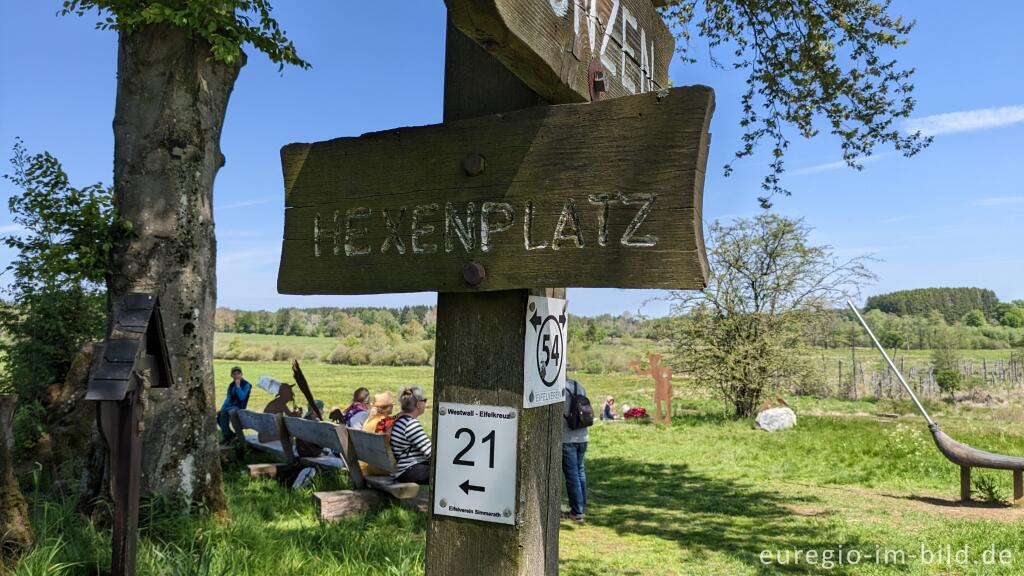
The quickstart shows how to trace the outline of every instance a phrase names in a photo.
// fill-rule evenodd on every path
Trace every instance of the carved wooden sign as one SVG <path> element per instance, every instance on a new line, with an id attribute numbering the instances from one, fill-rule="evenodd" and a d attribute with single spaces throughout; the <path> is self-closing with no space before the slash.
<path id="1" fill-rule="evenodd" d="M 405 128 L 310 144 L 291 144 L 281 149 L 286 197 L 285 227 L 278 290 L 289 294 L 349 294 L 430 291 L 446 292 L 500 290 L 532 286 L 559 286 L 690 289 L 704 286 L 708 269 L 703 243 L 701 220 L 702 193 L 714 99 L 711 88 L 695 86 L 583 104 L 547 106 L 424 127 Z"/>
<path id="2" fill-rule="evenodd" d="M 650 0 L 446 0 L 451 20 L 464 33 L 485 48 L 537 93 L 552 102 L 582 102 L 591 100 L 592 63 L 599 63 L 604 75 L 604 92 L 606 97 L 616 97 L 661 89 L 667 86 L 668 69 L 674 50 L 674 38 Z"/>

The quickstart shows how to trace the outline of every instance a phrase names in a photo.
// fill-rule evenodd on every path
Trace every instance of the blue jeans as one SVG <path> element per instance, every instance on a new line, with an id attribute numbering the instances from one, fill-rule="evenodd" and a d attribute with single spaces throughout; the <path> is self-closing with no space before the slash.
<path id="1" fill-rule="evenodd" d="M 586 482 L 584 458 L 588 443 L 563 443 L 562 448 L 562 467 L 565 478 L 570 511 L 573 515 L 584 515 L 586 503 Z"/>
<path id="2" fill-rule="evenodd" d="M 218 415 L 218 424 L 222 433 L 222 438 L 227 439 L 234 437 L 234 432 L 231 428 L 230 423 L 230 413 L 236 410 L 235 408 L 229 408 L 231 409 L 221 411 Z"/>

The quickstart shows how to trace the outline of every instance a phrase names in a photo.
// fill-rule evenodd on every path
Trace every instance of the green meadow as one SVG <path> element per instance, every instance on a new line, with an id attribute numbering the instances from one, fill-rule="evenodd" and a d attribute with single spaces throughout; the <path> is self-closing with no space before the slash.
<path id="1" fill-rule="evenodd" d="M 625 574 L 629 575 L 906 574 L 1024 574 L 1024 509 L 993 502 L 957 503 L 959 471 L 936 451 L 924 425 L 908 401 L 789 398 L 800 419 L 794 429 L 771 434 L 755 429 L 752 422 L 727 419 L 721 403 L 681 383 L 677 383 L 672 424 L 665 426 L 642 423 L 595 424 L 587 456 L 589 500 L 586 524 L 563 523 L 560 538 L 561 573 L 571 575 Z M 348 480 L 339 475 L 319 474 L 313 487 L 293 492 L 273 481 L 249 479 L 243 462 L 228 456 L 224 465 L 230 517 L 181 517 L 160 501 L 148 501 L 143 511 L 139 574 L 395 575 L 422 572 L 427 515 L 392 504 L 327 525 L 314 519 L 312 490 L 344 488 Z M 109 532 L 95 521 L 83 522 L 67 503 L 49 501 L 29 488 L 34 523 L 44 543 L 8 570 L 13 574 L 100 574 L 109 566 Z M 948 433 L 967 444 L 997 452 L 1024 455 L 1024 410 L 1018 399 L 990 407 L 929 402 L 929 408 Z M 329 405 L 344 405 L 355 387 L 394 391 L 417 384 L 431 392 L 432 367 L 335 366 L 309 360 L 302 366 L 315 395 Z M 622 403 L 652 408 L 653 384 L 647 378 L 623 373 L 576 373 L 595 403 L 610 393 Z M 252 383 L 262 374 L 291 382 L 289 362 L 216 361 L 217 395 L 222 397 L 231 365 L 239 364 Z M 1010 495 L 1010 473 L 980 473 L 1004 499 Z M 255 389 L 250 406 L 259 410 L 272 397 Z"/>

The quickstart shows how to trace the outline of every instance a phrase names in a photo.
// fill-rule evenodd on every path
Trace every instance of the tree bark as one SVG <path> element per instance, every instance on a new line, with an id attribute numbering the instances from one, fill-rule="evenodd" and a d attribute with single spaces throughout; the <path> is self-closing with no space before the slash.
<path id="1" fill-rule="evenodd" d="M 10 453 L 13 442 L 11 424 L 16 400 L 14 396 L 0 396 L 0 559 L 15 556 L 27 550 L 34 542 L 34 535 L 28 519 L 27 505 L 13 471 L 13 464 Z"/>
<path id="2" fill-rule="evenodd" d="M 114 180 L 115 202 L 120 216 L 133 224 L 131 237 L 115 247 L 108 287 L 112 307 L 125 293 L 136 291 L 155 292 L 160 299 L 174 381 L 168 389 L 153 389 L 146 411 L 143 456 L 143 493 L 183 498 L 183 502 L 202 504 L 215 513 L 226 510 L 215 430 L 215 394 L 212 359 L 216 286 L 212 191 L 215 175 L 224 162 L 219 144 L 226 107 L 245 55 L 232 65 L 214 59 L 207 41 L 170 25 L 150 25 L 119 35 L 117 99 L 113 128 L 115 137 Z"/>

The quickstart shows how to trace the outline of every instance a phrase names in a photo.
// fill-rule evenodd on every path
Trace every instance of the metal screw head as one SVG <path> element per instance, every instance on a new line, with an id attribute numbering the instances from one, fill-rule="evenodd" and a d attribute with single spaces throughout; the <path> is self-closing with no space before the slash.
<path id="1" fill-rule="evenodd" d="M 483 265 L 477 262 L 468 262 L 463 269 L 463 278 L 470 286 L 478 286 L 486 277 L 486 271 Z"/>
<path id="2" fill-rule="evenodd" d="M 463 161 L 463 166 L 465 173 L 469 176 L 476 176 L 481 175 L 484 171 L 486 162 L 484 157 L 477 153 L 471 153 L 466 155 Z"/>

